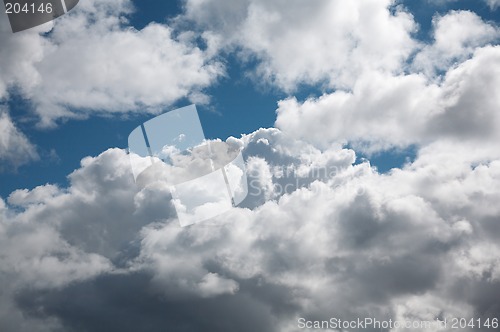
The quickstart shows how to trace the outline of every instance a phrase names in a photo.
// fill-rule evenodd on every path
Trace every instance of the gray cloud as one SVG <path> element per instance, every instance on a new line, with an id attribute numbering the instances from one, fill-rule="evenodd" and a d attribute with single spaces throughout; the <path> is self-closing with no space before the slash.
<path id="1" fill-rule="evenodd" d="M 0 104 L 0 161 L 3 165 L 0 165 L 0 171 L 13 170 L 22 165 L 39 159 L 39 156 L 36 148 L 28 139 L 15 125 L 6 111 L 4 111 Z"/>
<path id="2" fill-rule="evenodd" d="M 452 13 L 440 19 L 436 29 L 473 24 L 476 32 L 463 44 L 460 34 L 449 37 L 459 49 L 450 55 L 441 54 L 438 38 L 428 49 L 415 44 L 410 35 L 414 28 L 413 19 L 400 8 L 392 15 L 389 1 L 352 2 L 318 2 L 317 7 L 292 2 L 281 12 L 281 2 L 239 2 L 224 8 L 219 1 L 186 2 L 186 16 L 211 29 L 204 34 L 210 49 L 201 52 L 186 39 L 174 39 L 165 25 L 152 25 L 140 31 L 123 30 L 113 13 L 126 18 L 130 2 L 101 1 L 84 4 L 59 20 L 49 40 L 33 32 L 21 35 L 34 40 L 44 56 L 28 60 L 25 69 L 35 76 L 40 69 L 44 83 L 23 86 L 36 102 L 57 107 L 40 111 L 47 124 L 61 116 L 73 116 L 63 105 L 90 110 L 101 108 L 115 112 L 143 103 L 153 108 L 174 99 L 194 87 L 208 86 L 220 72 L 209 66 L 217 49 L 246 44 L 242 55 L 257 54 L 262 65 L 256 71 L 285 90 L 300 82 L 317 83 L 325 78 L 350 88 L 300 102 L 292 98 L 279 102 L 277 128 L 262 129 L 227 142 L 242 147 L 249 172 L 250 195 L 242 205 L 205 223 L 180 228 L 167 187 L 160 182 L 142 189 L 135 185 L 127 153 L 116 148 L 82 160 L 81 167 L 69 175 L 68 188 L 49 185 L 16 191 L 0 204 L 0 282 L 5 286 L 0 293 L 0 330 L 5 331 L 212 331 L 298 331 L 298 317 L 321 320 L 336 317 L 346 320 L 360 318 L 430 320 L 457 317 L 493 318 L 499 309 L 500 275 L 500 226 L 500 157 L 498 149 L 498 46 L 487 46 L 494 28 L 467 13 Z M 58 56 L 71 53 L 68 44 L 79 50 L 81 40 L 71 40 L 70 33 L 85 34 L 101 52 L 86 54 L 99 63 L 109 63 L 103 42 L 121 42 L 156 50 L 159 40 L 173 58 L 186 60 L 195 78 L 174 97 L 163 95 L 163 89 L 145 92 L 129 81 L 115 86 L 109 75 L 90 84 L 84 79 L 66 94 L 40 96 L 52 78 L 70 84 L 66 70 L 51 72 Z M 380 174 L 366 161 L 357 164 L 355 152 L 342 146 L 348 142 L 368 145 L 367 151 L 418 143 L 416 160 L 386 174 Z M 419 49 L 432 69 L 427 74 L 399 72 L 408 54 Z M 314 18 L 336 12 L 331 6 L 346 10 L 347 21 Z M 345 52 L 352 55 L 353 71 L 330 58 L 344 60 Z M 342 33 L 356 27 L 356 46 Z M 333 44 L 322 54 L 324 42 L 332 38 L 342 49 Z M 293 52 L 310 41 L 312 50 Z M 445 68 L 444 76 L 430 74 L 436 68 Z M 222 14 L 228 21 L 209 21 Z M 81 70 L 96 69 L 92 61 Z M 94 25 L 88 23 L 94 18 L 105 19 Z M 297 26 L 289 27 L 293 18 L 298 18 Z M 373 66 L 364 66 L 362 61 L 373 61 Z M 19 80 L 11 74 L 5 82 Z M 480 35 L 481 43 L 470 42 Z M 360 18 L 373 13 L 369 21 Z"/>
<path id="3" fill-rule="evenodd" d="M 286 91 L 294 91 L 301 84 L 322 84 L 331 88 L 352 88 L 358 75 L 368 69 L 392 72 L 398 70 L 418 44 L 410 36 L 417 28 L 412 16 L 389 0 L 363 1 L 352 1 L 347 5 L 341 1 L 316 1 L 312 4 L 301 1 L 260 1 L 238 0 L 229 5 L 224 1 L 216 0 L 209 1 L 185 1 L 186 12 L 183 18 L 191 20 L 201 27 L 214 45 L 227 49 L 241 50 L 240 57 L 243 61 L 257 59 L 258 63 L 256 70 L 249 73 L 261 81 L 268 82 Z"/>
<path id="4" fill-rule="evenodd" d="M 167 24 L 152 23 L 140 30 L 134 30 L 127 21 L 134 10 L 131 0 L 91 0 L 80 4 L 66 15 L 34 29 L 14 34 L 9 30 L 7 15 L 0 15 L 0 40 L 3 46 L 0 52 L 0 97 L 6 97 L 8 88 L 18 87 L 23 96 L 31 101 L 40 126 L 53 126 L 58 119 L 73 118 L 83 118 L 97 114 L 140 112 L 157 113 L 163 108 L 182 98 L 187 98 L 199 103 L 206 102 L 209 98 L 201 91 L 214 83 L 224 72 L 223 63 L 214 58 L 213 49 L 201 50 L 196 44 L 196 36 L 190 32 L 177 33 Z"/>
<path id="5" fill-rule="evenodd" d="M 297 318 L 328 319 L 333 316 L 345 319 L 360 317 L 431 319 L 458 315 L 492 317 L 498 305 L 495 297 L 480 294 L 497 294 L 500 277 L 496 221 L 500 213 L 494 202 L 498 200 L 499 162 L 491 162 L 472 168 L 465 155 L 455 154 L 454 168 L 447 168 L 439 156 L 448 153 L 448 148 L 423 150 L 414 163 L 386 175 L 379 175 L 366 163 L 353 166 L 349 151 L 340 149 L 314 152 L 309 145 L 295 142 L 279 130 L 258 130 L 232 143 L 243 144 L 248 162 L 257 157 L 268 166 L 286 160 L 302 165 L 336 163 L 343 166 L 337 174 L 305 183 L 303 187 L 247 203 L 250 208 L 237 208 L 207 223 L 181 229 L 170 204 L 168 191 L 161 187 L 150 187 L 140 190 L 135 186 L 126 153 L 117 149 L 107 151 L 97 157 L 83 159 L 81 168 L 70 175 L 71 185 L 67 190 L 47 185 L 31 191 L 14 191 L 3 210 L 3 242 L 9 250 L 1 266 L 8 268 L 17 255 L 17 261 L 32 262 L 19 269 L 16 278 L 4 272 L 3 282 L 16 291 L 2 296 L 3 301 L 43 325 L 59 321 L 61 329 L 79 331 L 146 330 L 175 329 L 181 331 L 215 330 L 228 331 L 240 326 L 240 330 L 297 331 Z M 34 250 L 20 249 L 19 244 L 31 237 Z M 49 269 L 42 267 L 52 260 L 61 264 Z M 271 188 L 282 178 L 270 176 Z M 6 331 L 20 330 L 4 324 Z M 311 160 L 304 161 L 305 151 Z"/>

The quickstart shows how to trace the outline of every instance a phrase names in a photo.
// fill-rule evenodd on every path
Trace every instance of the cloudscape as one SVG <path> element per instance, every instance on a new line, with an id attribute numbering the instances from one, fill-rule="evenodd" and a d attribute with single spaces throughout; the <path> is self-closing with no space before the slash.
<path id="1" fill-rule="evenodd" d="M 11 29 L 5 0 L 0 15 L 0 332 L 227 331 L 499 331 L 500 315 L 500 0 L 176 0 L 81 0 L 73 9 L 49 22 L 15 33 Z M 184 227 L 176 192 L 164 182 L 150 177 L 148 185 L 137 185 L 127 139 L 135 127 L 146 136 L 143 123 L 160 115 L 195 103 L 206 138 L 241 153 L 246 175 L 245 199 L 225 209 L 210 204 L 203 213 L 212 218 Z M 210 186 L 196 186 L 183 197 L 197 205 L 201 195 L 213 195 Z M 227 186 L 234 182 L 221 166 Z"/>

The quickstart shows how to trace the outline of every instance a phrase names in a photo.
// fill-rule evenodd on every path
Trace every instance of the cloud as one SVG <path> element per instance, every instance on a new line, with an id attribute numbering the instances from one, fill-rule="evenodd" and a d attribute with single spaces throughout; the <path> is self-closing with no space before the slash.
<path id="1" fill-rule="evenodd" d="M 0 14 L 0 42 L 3 46 L 0 50 L 0 100 L 7 97 L 8 89 L 14 87 L 22 87 L 28 89 L 37 84 L 40 79 L 40 75 L 35 67 L 36 64 L 43 59 L 46 42 L 38 33 L 45 32 L 49 29 L 50 24 L 46 24 L 30 31 L 17 34 L 12 34 L 7 15 L 2 11 Z"/>
<path id="2" fill-rule="evenodd" d="M 240 56 L 244 59 L 259 61 L 254 75 L 287 91 L 293 91 L 301 84 L 323 84 L 329 87 L 351 87 L 358 75 L 368 69 L 390 72 L 398 70 L 417 45 L 410 35 L 417 29 L 412 16 L 399 7 L 394 7 L 391 0 L 351 1 L 347 4 L 342 1 L 316 1 L 312 4 L 299 1 L 236 1 L 229 5 L 224 1 L 210 0 L 208 1 L 186 1 L 186 18 L 195 21 L 213 41 L 222 47 L 241 49 Z"/>
<path id="3" fill-rule="evenodd" d="M 301 102 L 292 97 L 280 102 L 277 112 L 276 126 L 284 131 L 323 147 L 333 142 L 343 141 L 352 143 L 359 149 L 369 151 L 383 150 L 392 147 L 406 147 L 412 144 L 425 144 L 442 139 L 453 139 L 459 142 L 465 140 L 480 141 L 484 144 L 497 144 L 500 125 L 497 113 L 499 86 L 498 78 L 500 51 L 500 46 L 486 46 L 475 50 L 472 58 L 448 70 L 444 76 L 442 82 L 433 82 L 421 74 L 409 74 L 395 76 L 378 72 L 369 72 L 359 77 L 352 92 L 338 91 Z"/>
<path id="4" fill-rule="evenodd" d="M 472 55 L 475 49 L 486 45 L 489 43 L 498 42 L 500 35 L 500 30 L 495 26 L 489 23 L 484 22 L 477 14 L 469 11 L 452 11 L 443 16 L 437 16 L 433 18 L 434 36 L 434 42 L 424 47 L 416 56 L 413 63 L 416 68 L 424 71 L 429 77 L 439 70 L 446 70 L 451 67 L 454 63 L 461 63 Z"/>
<path id="5" fill-rule="evenodd" d="M 41 325 L 60 324 L 64 329 L 106 331 L 140 328 L 153 331 L 168 328 L 184 331 L 211 330 L 230 331 L 241 325 L 243 330 L 296 331 L 298 318 L 329 319 L 333 312 L 338 318 L 374 317 L 382 318 L 493 317 L 500 292 L 498 277 L 497 245 L 500 190 L 500 162 L 487 151 L 470 153 L 474 144 L 466 143 L 459 149 L 452 149 L 456 143 L 435 142 L 422 149 L 414 162 L 384 175 L 378 174 L 367 162 L 354 165 L 354 152 L 337 146 L 324 151 L 299 141 L 276 129 L 262 129 L 239 139 L 231 138 L 229 143 L 242 145 L 249 165 L 256 162 L 266 175 L 250 174 L 250 180 L 258 178 L 257 184 L 269 192 L 265 199 L 251 191 L 246 208 L 237 208 L 209 222 L 183 228 L 178 225 L 168 190 L 160 185 L 139 189 L 134 183 L 127 154 L 120 149 L 111 149 L 96 157 L 85 158 L 80 169 L 71 174 L 68 189 L 47 185 L 31 190 L 16 190 L 1 207 L 2 217 L 2 283 L 15 291 L 4 293 L 1 298 L 12 310 L 23 313 Z M 336 171 L 328 176 L 314 175 L 314 169 L 336 166 Z M 293 183 L 286 193 L 279 190 L 279 183 Z M 482 298 L 475 295 L 484 292 L 492 295 Z M 2 330 L 15 330 L 4 323 Z M 287 175 L 282 169 L 294 169 Z"/>
<path id="6" fill-rule="evenodd" d="M 500 209 L 499 96 L 500 47 L 493 45 L 498 29 L 467 12 L 452 12 L 435 20 L 435 42 L 421 46 L 410 37 L 416 26 L 410 15 L 389 1 L 319 2 L 306 6 L 297 2 L 234 2 L 229 5 L 213 0 L 186 2 L 186 16 L 204 27 L 209 49 L 204 51 L 191 44 L 190 34 L 174 37 L 167 26 L 154 24 L 139 31 L 124 28 L 123 17 L 131 10 L 127 1 L 88 2 L 58 21 L 49 35 L 34 37 L 50 44 L 30 68 L 46 83 L 22 87 L 31 96 L 46 125 L 57 118 L 104 111 L 119 112 L 142 105 L 149 111 L 173 98 L 155 85 L 147 92 L 116 68 L 126 68 L 138 78 L 158 79 L 142 57 L 146 54 L 169 74 L 168 55 L 187 61 L 187 67 L 197 72 L 187 88 L 207 86 L 216 76 L 205 66 L 219 66 L 212 58 L 218 48 L 241 50 L 239 55 L 258 58 L 257 74 L 289 92 L 302 83 L 323 83 L 337 90 L 302 102 L 292 97 L 279 102 L 275 127 L 228 139 L 229 145 L 242 147 L 249 172 L 249 195 L 242 205 L 205 223 L 180 228 L 168 187 L 160 182 L 141 188 L 135 185 L 128 157 L 122 149 L 110 149 L 97 156 L 83 158 L 80 168 L 70 174 L 68 188 L 51 185 L 17 190 L 0 203 L 0 282 L 5 286 L 0 293 L 0 319 L 1 331 L 63 330 L 78 331 L 170 330 L 181 331 L 298 331 L 298 319 L 327 320 L 334 316 L 344 320 L 361 318 L 427 320 L 456 317 L 492 319 L 500 307 L 499 224 Z M 416 160 L 382 175 L 366 161 L 357 162 L 355 152 L 344 144 L 369 152 L 416 144 Z M 114 69 L 107 43 L 142 59 L 136 69 L 122 56 Z M 61 94 L 40 94 L 49 82 L 62 90 Z M 93 60 L 103 61 L 111 71 L 102 76 Z M 82 65 L 68 78 L 72 56 Z M 458 34 L 453 31 L 470 24 L 469 33 Z M 93 46 L 92 52 L 81 45 L 86 42 Z M 82 52 L 73 54 L 68 44 Z M 407 60 L 416 51 L 414 64 Z"/>
<path id="7" fill-rule="evenodd" d="M 300 102 L 293 96 L 279 102 L 275 125 L 284 131 L 322 147 L 337 142 L 349 143 L 360 151 L 373 152 L 393 148 L 404 148 L 414 144 L 426 144 L 440 138 L 471 139 L 486 139 L 491 143 L 498 139 L 498 119 L 495 111 L 499 85 L 496 79 L 499 31 L 494 23 L 484 21 L 476 14 L 469 11 L 451 11 L 433 19 L 433 41 L 423 43 L 413 37 L 418 27 L 411 14 L 390 1 L 351 2 L 347 4 L 334 1 L 319 1 L 305 7 L 297 2 L 282 2 L 239 1 L 227 7 L 217 0 L 187 1 L 185 17 L 197 23 L 223 48 L 236 51 L 243 61 L 257 61 L 257 67 L 250 69 L 249 75 L 259 77 L 286 91 L 292 92 L 304 84 L 319 85 L 328 92 L 317 98 L 310 98 Z"/>
<path id="8" fill-rule="evenodd" d="M 500 7 L 500 1 L 498 0 L 486 0 L 486 1 L 489 6 L 491 10 L 496 10 L 499 5 Z"/>
<path id="9" fill-rule="evenodd" d="M 137 31 L 126 20 L 133 12 L 132 3 L 127 0 L 118 1 L 94 0 L 80 4 L 68 14 L 58 19 L 48 34 L 41 36 L 31 31 L 15 34 L 3 33 L 3 37 L 12 45 L 1 50 L 5 53 L 3 68 L 10 68 L 3 83 L 3 90 L 10 86 L 19 85 L 23 94 L 31 100 L 36 114 L 40 117 L 42 126 L 50 126 L 59 118 L 79 118 L 94 114 L 141 112 L 156 112 L 182 98 L 192 98 L 197 101 L 204 99 L 202 90 L 215 82 L 224 73 L 223 64 L 212 57 L 211 50 L 201 50 L 196 44 L 194 34 L 187 31 L 178 34 L 166 24 L 152 23 Z M 21 54 L 21 62 L 15 54 Z"/>
<path id="10" fill-rule="evenodd" d="M 3 111 L 0 107 L 0 162 L 3 164 L 0 167 L 0 171 L 4 171 L 10 169 L 15 169 L 20 166 L 35 160 L 39 159 L 36 147 L 32 144 L 24 134 L 20 132 L 11 119 L 7 112 Z"/>

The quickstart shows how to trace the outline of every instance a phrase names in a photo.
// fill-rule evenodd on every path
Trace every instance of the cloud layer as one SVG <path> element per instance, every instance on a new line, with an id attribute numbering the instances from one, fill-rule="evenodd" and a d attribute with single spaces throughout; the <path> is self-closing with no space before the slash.
<path id="1" fill-rule="evenodd" d="M 300 103 L 294 98 L 281 101 L 279 105 L 276 127 L 324 147 L 336 141 L 352 142 L 360 148 L 370 151 L 385 149 L 392 147 L 406 147 L 412 144 L 427 144 L 436 140 L 449 139 L 454 140 L 459 144 L 464 141 L 481 141 L 481 145 L 497 145 L 500 125 L 498 113 L 500 83 L 498 79 L 500 52 L 500 46 L 486 46 L 475 50 L 472 58 L 448 70 L 440 81 L 434 82 L 422 74 L 389 75 L 378 72 L 368 72 L 361 76 L 351 92 L 339 91 Z"/>
<path id="2" fill-rule="evenodd" d="M 92 1 L 83 2 L 73 14 L 61 18 L 47 36 L 31 31 L 6 40 L 19 53 L 25 76 L 5 69 L 0 84 L 2 97 L 16 84 L 32 100 L 44 126 L 57 119 L 105 112 L 152 111 L 185 96 L 196 97 L 223 72 L 216 52 L 235 52 L 243 61 L 258 62 L 251 74 L 284 91 L 294 91 L 303 84 L 323 85 L 329 89 L 321 97 L 302 100 L 292 97 L 278 103 L 276 126 L 226 140 L 230 145 L 242 147 L 248 173 L 249 196 L 240 206 L 203 224 L 180 228 L 168 188 L 160 182 L 141 188 L 136 186 L 126 151 L 115 148 L 82 160 L 81 167 L 69 175 L 69 187 L 50 185 L 16 190 L 0 203 L 0 272 L 0 331 L 298 331 L 298 318 L 316 320 L 365 318 L 423 321 L 455 317 L 491 319 L 500 311 L 499 223 L 500 215 L 499 89 L 500 55 L 498 27 L 469 12 L 457 11 L 434 17 L 434 40 L 426 44 L 412 38 L 417 24 L 405 9 L 387 0 L 353 1 L 316 1 L 314 5 L 293 1 L 185 1 L 185 12 L 176 22 L 188 19 L 202 29 L 208 47 L 202 50 L 193 42 L 194 33 L 175 34 L 167 25 L 152 24 L 139 31 L 127 28 L 126 18 L 131 9 L 129 1 Z M 355 149 L 370 152 L 416 145 L 415 160 L 382 175 L 367 161 L 357 161 Z M 0 121 L 13 144 L 3 145 L 7 155 L 20 155 L 13 147 L 35 151 L 5 113 Z M 27 46 L 37 52 L 24 52 Z"/>
<path id="3" fill-rule="evenodd" d="M 186 17 L 194 21 L 206 30 L 205 34 L 209 36 L 223 47 L 240 48 L 241 57 L 260 61 L 254 74 L 287 91 L 294 91 L 299 84 L 325 84 L 330 87 L 351 87 L 357 75 L 368 69 L 373 69 L 389 72 L 397 70 L 417 45 L 410 35 L 417 29 L 411 15 L 397 7 L 391 7 L 392 0 L 351 1 L 347 4 L 342 1 L 316 1 L 313 5 L 299 1 L 252 1 L 242 0 L 234 1 L 229 7 L 225 1 L 215 0 L 206 1 L 186 1 Z"/>
<path id="4" fill-rule="evenodd" d="M 20 190 L 11 194 L 3 208 L 2 233 L 5 254 L 2 259 L 3 283 L 13 290 L 2 297 L 12 310 L 22 310 L 43 325 L 56 321 L 67 329 L 100 331 L 118 329 L 155 331 L 167 328 L 188 331 L 210 330 L 228 331 L 244 325 L 248 330 L 295 331 L 298 317 L 316 319 L 368 317 L 431 320 L 437 317 L 493 317 L 498 305 L 500 279 L 498 237 L 500 162 L 471 160 L 438 144 L 421 151 L 415 162 L 385 175 L 379 174 L 366 163 L 354 165 L 354 151 L 337 148 L 322 151 L 304 143 L 300 144 L 276 129 L 262 129 L 237 141 L 245 147 L 249 170 L 261 169 L 250 173 L 251 191 L 246 203 L 249 208 L 237 208 L 207 223 L 184 228 L 179 227 L 168 190 L 160 185 L 139 190 L 134 183 L 127 155 L 122 150 L 111 149 L 94 158 L 83 159 L 81 168 L 70 175 L 71 185 L 67 190 L 48 185 L 30 191 Z M 294 183 L 287 192 L 281 190 L 283 183 Z M 118 323 L 112 316 L 132 317 Z M 326 176 L 314 170 L 335 170 Z M 130 296 L 124 296 L 123 289 L 131 290 Z M 487 292 L 491 297 L 477 296 Z M 267 199 L 260 196 L 267 190 Z"/>
<path id="5" fill-rule="evenodd" d="M 1 50 L 7 54 L 2 57 L 2 67 L 7 71 L 0 81 L 0 96 L 5 96 L 7 87 L 20 86 L 21 93 L 32 101 L 35 112 L 40 119 L 40 126 L 51 126 L 55 120 L 62 118 L 83 117 L 93 114 L 140 112 L 159 112 L 162 108 L 182 98 L 188 98 L 197 102 L 203 102 L 207 100 L 202 90 L 215 82 L 224 73 L 223 64 L 214 59 L 210 49 L 202 50 L 196 45 L 193 34 L 188 31 L 177 34 L 166 24 L 151 23 L 138 32 L 128 24 L 127 18 L 133 11 L 132 2 L 127 0 L 114 1 L 98 0 L 83 2 L 68 14 L 58 19 L 54 26 L 50 23 L 36 29 L 12 35 L 7 29 L 7 15 L 0 16 L 3 32 L 0 37 L 7 46 Z M 40 30 L 51 31 L 45 35 L 39 35 Z"/>

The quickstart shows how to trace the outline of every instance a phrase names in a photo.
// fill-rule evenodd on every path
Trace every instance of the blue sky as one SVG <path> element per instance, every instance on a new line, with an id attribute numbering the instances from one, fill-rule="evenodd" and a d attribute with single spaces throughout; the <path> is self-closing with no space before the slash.
<path id="1" fill-rule="evenodd" d="M 310 325 L 333 318 L 349 321 L 371 317 L 380 320 L 424 322 L 457 317 L 492 322 L 500 311 L 500 101 L 500 0 L 231 0 L 81 0 L 73 10 L 52 22 L 13 35 L 6 15 L 0 14 L 0 280 L 0 332 L 228 331 L 301 332 L 300 321 Z M 175 160 L 196 166 L 187 172 L 157 162 L 139 175 L 132 172 L 127 137 L 136 127 L 160 114 L 195 103 L 207 138 L 220 138 L 245 157 L 246 173 L 233 162 L 217 174 L 224 196 L 232 196 L 234 202 L 213 200 L 219 192 L 202 180 L 177 183 L 172 187 L 159 176 L 171 170 L 189 179 L 206 164 L 192 163 L 187 153 Z M 204 221 L 186 227 L 189 211 Z M 136 143 L 145 150 L 147 137 L 145 128 Z M 381 331 L 373 326 L 362 331 Z"/>
<path id="2" fill-rule="evenodd" d="M 82 158 L 89 155 L 95 155 L 111 147 L 127 148 L 128 133 L 140 123 L 150 118 L 150 115 L 115 117 L 91 117 L 85 120 L 63 120 L 64 124 L 52 129 L 35 129 L 36 119 L 32 118 L 30 109 L 34 106 L 14 91 L 10 100 L 11 115 L 19 127 L 40 149 L 41 161 L 20 167 L 15 171 L 0 173 L 0 196 L 7 197 L 14 189 L 29 188 L 48 183 L 67 185 L 66 176 L 79 166 Z M 227 67 L 227 75 L 205 90 L 211 98 L 209 105 L 197 105 L 207 137 L 224 139 L 230 136 L 238 137 L 243 133 L 249 133 L 261 127 L 272 127 L 276 118 L 275 113 L 278 101 L 290 95 L 276 88 L 259 85 L 245 74 L 252 69 L 252 64 L 242 62 L 232 55 L 228 55 L 224 60 Z M 443 14 L 451 10 L 472 10 L 486 20 L 500 20 L 498 11 L 491 11 L 484 2 L 470 0 L 462 0 L 434 4 L 430 0 L 423 6 L 421 2 L 405 1 L 401 2 L 414 16 L 420 27 L 416 37 L 427 43 L 432 39 L 431 23 L 434 16 Z M 136 10 L 130 17 L 130 24 L 139 30 L 151 22 L 166 22 L 182 12 L 182 1 L 159 2 L 151 0 L 133 2 Z M 396 149 L 371 155 L 359 153 L 359 158 L 367 158 L 382 172 L 398 167 L 415 157 L 415 150 L 411 148 L 407 150 Z M 319 86 L 303 85 L 291 94 L 301 100 L 311 96 L 318 96 L 327 91 Z M 165 109 L 166 111 L 190 104 L 189 100 L 181 99 Z"/>

